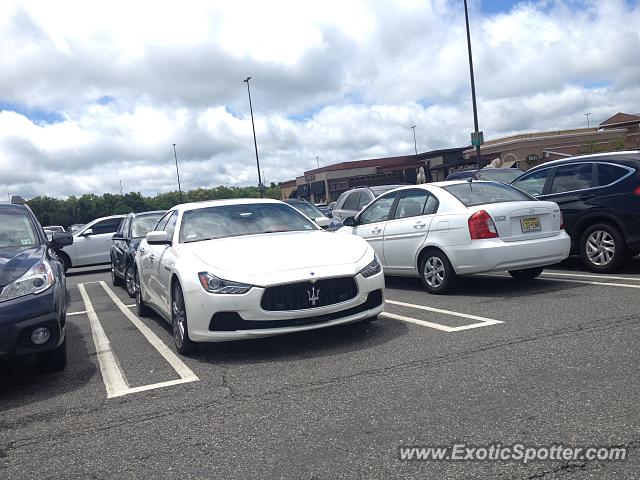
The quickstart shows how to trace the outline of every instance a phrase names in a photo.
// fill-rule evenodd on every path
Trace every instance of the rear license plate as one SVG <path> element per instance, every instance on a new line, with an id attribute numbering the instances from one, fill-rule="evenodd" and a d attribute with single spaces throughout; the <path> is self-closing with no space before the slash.
<path id="1" fill-rule="evenodd" d="M 523 233 L 541 231 L 541 226 L 539 217 L 529 217 L 521 219 L 521 228 Z"/>

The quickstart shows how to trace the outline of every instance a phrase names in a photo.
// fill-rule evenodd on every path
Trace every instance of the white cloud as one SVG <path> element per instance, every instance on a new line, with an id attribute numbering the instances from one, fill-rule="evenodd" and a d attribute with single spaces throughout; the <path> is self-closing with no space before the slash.
<path id="1" fill-rule="evenodd" d="M 175 189 L 172 142 L 177 144 L 183 188 L 256 183 L 255 160 L 246 86 L 241 80 L 250 74 L 260 160 L 268 181 L 288 180 L 315 166 L 317 154 L 321 164 L 413 152 L 411 125 L 415 123 L 419 150 L 467 145 L 472 125 L 464 20 L 459 1 L 434 0 L 301 2 L 293 0 L 262 2 L 245 0 L 233 2 L 82 2 L 15 1 L 2 6 L 0 20 L 0 105 L 16 105 L 29 112 L 28 117 L 5 109 L 0 115 L 0 193 L 67 195 L 118 191 L 120 179 L 125 189 L 152 193 Z M 471 22 L 481 129 L 487 139 L 516 132 L 582 126 L 587 110 L 597 122 L 619 111 L 640 112 L 640 62 L 640 6 L 623 1 L 543 0 L 518 3 L 511 11 L 485 16 L 472 1 Z M 53 112 L 64 120 L 51 125 L 37 120 L 38 112 Z"/>

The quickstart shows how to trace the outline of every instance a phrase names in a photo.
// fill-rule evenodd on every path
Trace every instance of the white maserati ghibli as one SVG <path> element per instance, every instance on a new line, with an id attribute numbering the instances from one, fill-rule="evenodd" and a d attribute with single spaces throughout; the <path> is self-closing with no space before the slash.
<path id="1" fill-rule="evenodd" d="M 137 313 L 144 317 L 152 309 L 172 325 L 175 345 L 179 353 L 188 354 L 198 342 L 214 342 L 271 336 L 372 319 L 382 312 L 384 301 L 384 280 L 381 264 L 372 247 L 358 236 L 337 235 L 325 232 L 307 217 L 283 202 L 265 199 L 235 199 L 178 205 L 169 211 L 141 243 L 136 254 L 135 280 Z"/>

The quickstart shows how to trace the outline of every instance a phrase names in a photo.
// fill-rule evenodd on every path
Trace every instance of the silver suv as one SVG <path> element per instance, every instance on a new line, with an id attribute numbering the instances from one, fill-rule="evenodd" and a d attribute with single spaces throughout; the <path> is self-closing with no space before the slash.
<path id="1" fill-rule="evenodd" d="M 369 203 L 379 196 L 402 185 L 385 185 L 383 186 L 359 187 L 343 192 L 336 202 L 334 209 L 332 211 L 333 217 L 342 222 L 347 218 L 355 216 Z"/>

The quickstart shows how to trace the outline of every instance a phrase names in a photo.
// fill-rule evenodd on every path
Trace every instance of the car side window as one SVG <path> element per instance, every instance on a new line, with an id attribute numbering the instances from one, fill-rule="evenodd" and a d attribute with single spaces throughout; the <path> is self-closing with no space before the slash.
<path id="1" fill-rule="evenodd" d="M 169 239 L 173 239 L 173 237 L 175 230 L 178 215 L 177 211 L 174 211 L 169 218 L 164 228 L 164 231 L 166 231 Z"/>
<path id="2" fill-rule="evenodd" d="M 341 194 L 335 204 L 334 208 L 337 209 L 342 209 L 345 202 L 347 195 L 348 197 L 348 192 L 345 192 Z"/>
<path id="3" fill-rule="evenodd" d="M 122 222 L 121 222 L 116 233 L 123 235 L 125 235 L 126 231 L 126 227 L 128 222 L 128 217 Z"/>
<path id="4" fill-rule="evenodd" d="M 535 196 L 543 194 L 545 183 L 552 169 L 547 168 L 527 175 L 518 180 L 513 183 L 513 186 Z"/>
<path id="5" fill-rule="evenodd" d="M 595 186 L 593 176 L 593 165 L 590 161 L 589 163 L 566 165 L 557 167 L 550 192 L 552 194 L 583 190 Z"/>
<path id="6" fill-rule="evenodd" d="M 359 211 L 359 202 L 360 192 L 355 191 L 350 193 L 344 204 L 342 208 L 346 210 L 350 210 Z"/>
<path id="7" fill-rule="evenodd" d="M 372 201 L 374 197 L 366 191 L 361 191 L 360 193 L 357 210 L 359 211 L 363 209 L 366 205 Z"/>
<path id="8" fill-rule="evenodd" d="M 626 169 L 615 165 L 603 163 L 598 163 L 597 167 L 598 177 L 598 186 L 606 186 L 611 184 L 615 182 L 630 172 Z"/>
<path id="9" fill-rule="evenodd" d="M 158 222 L 158 223 L 155 228 L 156 231 L 165 231 L 165 228 L 169 219 L 169 218 L 173 212 L 167 212 Z"/>
<path id="10" fill-rule="evenodd" d="M 122 222 L 121 217 L 116 219 L 109 219 L 101 221 L 93 225 L 92 229 L 94 235 L 100 234 L 104 234 L 115 233 L 119 227 Z"/>
<path id="11" fill-rule="evenodd" d="M 396 219 L 406 218 L 418 216 L 425 214 L 433 213 L 434 203 L 429 206 L 429 212 L 427 213 L 425 208 L 429 199 L 435 200 L 436 199 L 425 190 L 409 190 L 401 193 L 394 217 Z"/>
<path id="12" fill-rule="evenodd" d="M 359 224 L 367 224 L 385 221 L 389 219 L 390 212 L 397 195 L 397 193 L 394 193 L 380 197 L 376 200 L 359 216 Z"/>

